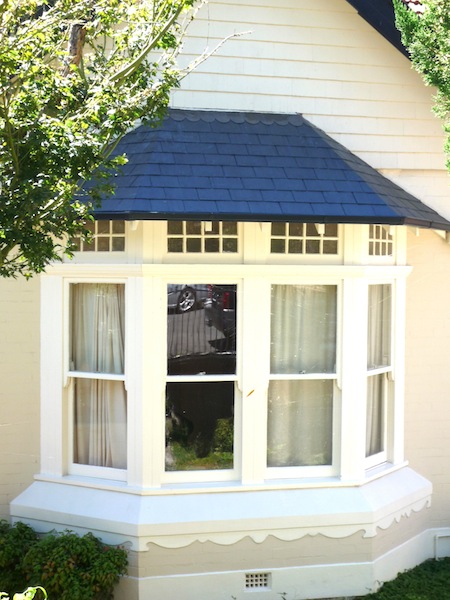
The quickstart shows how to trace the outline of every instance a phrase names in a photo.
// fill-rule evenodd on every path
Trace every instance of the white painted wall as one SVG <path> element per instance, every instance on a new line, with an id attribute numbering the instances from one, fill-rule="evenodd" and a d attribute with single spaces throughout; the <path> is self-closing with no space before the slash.
<path id="1" fill-rule="evenodd" d="M 9 502 L 33 482 L 33 475 L 39 470 L 39 376 L 39 282 L 37 278 L 30 281 L 19 278 L 15 280 L 0 280 L 0 469 L 0 518 L 6 518 L 9 513 Z"/>

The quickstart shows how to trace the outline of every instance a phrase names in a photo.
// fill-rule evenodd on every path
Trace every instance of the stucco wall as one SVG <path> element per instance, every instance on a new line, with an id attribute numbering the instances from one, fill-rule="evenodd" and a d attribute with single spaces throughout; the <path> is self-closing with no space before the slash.
<path id="1" fill-rule="evenodd" d="M 433 483 L 434 490 L 431 514 L 431 523 L 433 527 L 448 526 L 450 519 L 450 329 L 450 245 L 432 231 L 420 231 L 417 237 L 415 230 L 410 230 L 408 237 L 408 261 L 414 268 L 407 282 L 406 356 L 405 448 L 410 465 Z"/>
<path id="2" fill-rule="evenodd" d="M 0 393 L 0 518 L 7 518 L 9 513 L 9 502 L 30 484 L 39 467 L 39 283 L 38 278 L 28 281 L 21 278 L 15 280 L 0 280 L 0 376 L 1 380 Z"/>

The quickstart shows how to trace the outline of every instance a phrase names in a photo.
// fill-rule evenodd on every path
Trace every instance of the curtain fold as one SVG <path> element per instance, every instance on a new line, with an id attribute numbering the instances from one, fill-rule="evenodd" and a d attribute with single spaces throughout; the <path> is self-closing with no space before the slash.
<path id="1" fill-rule="evenodd" d="M 124 284 L 86 284 L 72 284 L 71 370 L 91 373 L 124 374 Z M 94 379 L 76 378 L 74 388 L 74 463 L 126 469 L 127 403 L 126 394 L 123 381 L 114 381 L 106 379 Z"/>

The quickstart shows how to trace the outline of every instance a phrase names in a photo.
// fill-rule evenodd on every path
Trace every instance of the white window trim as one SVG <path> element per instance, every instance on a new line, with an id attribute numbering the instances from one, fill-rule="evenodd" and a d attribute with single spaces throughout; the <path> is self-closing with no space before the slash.
<path id="1" fill-rule="evenodd" d="M 126 283 L 127 294 L 126 339 L 127 362 L 125 379 L 129 395 L 129 444 L 127 484 L 142 489 L 152 489 L 189 484 L 178 479 L 178 483 L 166 481 L 164 473 L 164 393 L 166 377 L 166 355 L 161 350 L 161 339 L 166 340 L 165 317 L 166 313 L 165 294 L 167 284 L 186 280 L 241 284 L 238 308 L 238 343 L 243 350 L 237 364 L 236 385 L 240 393 L 242 422 L 236 428 L 246 443 L 235 452 L 242 468 L 232 485 L 268 485 L 276 479 L 265 468 L 265 411 L 254 410 L 265 396 L 269 370 L 268 364 L 246 364 L 246 371 L 242 370 L 242 357 L 251 354 L 256 332 L 262 343 L 267 344 L 270 336 L 268 318 L 262 326 L 258 314 L 270 314 L 270 284 L 279 282 L 312 283 L 327 283 L 340 286 L 342 297 L 338 327 L 346 332 L 346 324 L 353 322 L 358 311 L 367 312 L 367 304 L 361 303 L 369 283 L 390 283 L 395 286 L 396 310 L 393 319 L 393 383 L 397 400 L 390 410 L 396 423 L 394 435 L 388 432 L 389 446 L 386 467 L 403 464 L 403 416 L 402 395 L 404 309 L 405 279 L 411 268 L 392 266 L 342 265 L 200 264 L 153 264 L 142 265 L 117 265 L 91 264 L 54 265 L 42 279 L 42 474 L 63 477 L 68 474 L 68 403 L 63 401 L 60 372 L 66 381 L 70 374 L 61 357 L 61 339 L 67 339 L 68 323 L 63 299 L 67 297 L 67 287 L 71 282 L 101 282 Z M 341 410 L 335 421 L 344 442 L 334 454 L 336 461 L 334 475 L 340 474 L 340 481 L 355 482 L 364 480 L 368 467 L 364 459 L 364 435 L 352 428 L 355 418 L 362 418 L 362 410 L 357 401 L 362 382 L 348 380 L 355 375 L 342 368 L 343 361 L 359 365 L 362 343 L 355 346 L 349 333 L 338 331 L 338 345 L 336 387 L 344 390 L 339 406 Z M 298 486 L 311 485 L 310 473 L 302 472 L 297 480 L 283 468 L 284 477 L 278 485 Z M 256 296 L 260 305 L 258 311 L 248 309 Z M 255 238 L 266 229 L 265 225 L 254 228 Z M 208 478 L 193 485 L 212 485 Z M 359 370 L 365 382 L 366 368 L 365 364 Z M 261 381 L 261 369 L 266 370 L 267 377 Z M 118 480 L 109 473 L 103 473 L 107 479 Z M 148 423 L 155 423 L 149 432 Z M 152 330 L 151 338 L 144 332 Z M 149 364 L 145 357 L 153 356 Z M 261 450 L 253 453 L 254 446 Z"/>

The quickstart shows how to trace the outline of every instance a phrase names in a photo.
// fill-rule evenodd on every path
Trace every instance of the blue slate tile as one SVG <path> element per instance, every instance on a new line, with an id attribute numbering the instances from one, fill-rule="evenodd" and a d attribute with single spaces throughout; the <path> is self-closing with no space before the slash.
<path id="1" fill-rule="evenodd" d="M 281 190 L 277 189 L 272 190 L 265 190 L 261 191 L 261 195 L 263 200 L 267 201 L 282 202 L 294 202 L 294 196 L 292 190 L 286 191 Z"/>
<path id="2" fill-rule="evenodd" d="M 252 178 L 242 178 L 241 183 L 242 186 L 247 189 L 262 190 L 270 190 L 274 189 L 274 181 L 270 178 L 258 178 L 254 177 Z"/>
<path id="3" fill-rule="evenodd" d="M 237 155 L 235 163 L 242 166 L 260 166 L 262 167 L 267 166 L 268 162 L 267 158 L 265 156 L 245 155 Z M 270 160 L 272 161 L 272 157 Z"/>
<path id="4" fill-rule="evenodd" d="M 230 195 L 232 200 L 239 201 L 246 201 L 250 202 L 262 200 L 262 195 L 260 190 L 250 190 L 238 189 L 230 190 Z"/>
<path id="5" fill-rule="evenodd" d="M 158 213 L 181 218 L 186 214 L 206 217 L 235 214 L 244 220 L 280 218 L 284 215 L 335 220 L 345 222 L 412 222 L 426 226 L 439 226 L 450 231 L 450 223 L 417 199 L 390 181 L 301 116 L 253 113 L 182 110 L 173 109 L 159 128 L 142 126 L 126 135 L 116 149 L 116 154 L 127 153 L 128 162 L 113 180 L 116 185 L 116 194 L 106 199 L 98 214 L 148 214 L 150 218 L 157 218 Z"/>
<path id="6" fill-rule="evenodd" d="M 280 202 L 280 210 L 282 214 L 286 215 L 297 216 L 297 217 L 302 216 L 313 215 L 315 213 L 311 204 L 307 202 L 301 202 L 303 203 L 296 202 L 292 203 L 284 202 Z"/>

